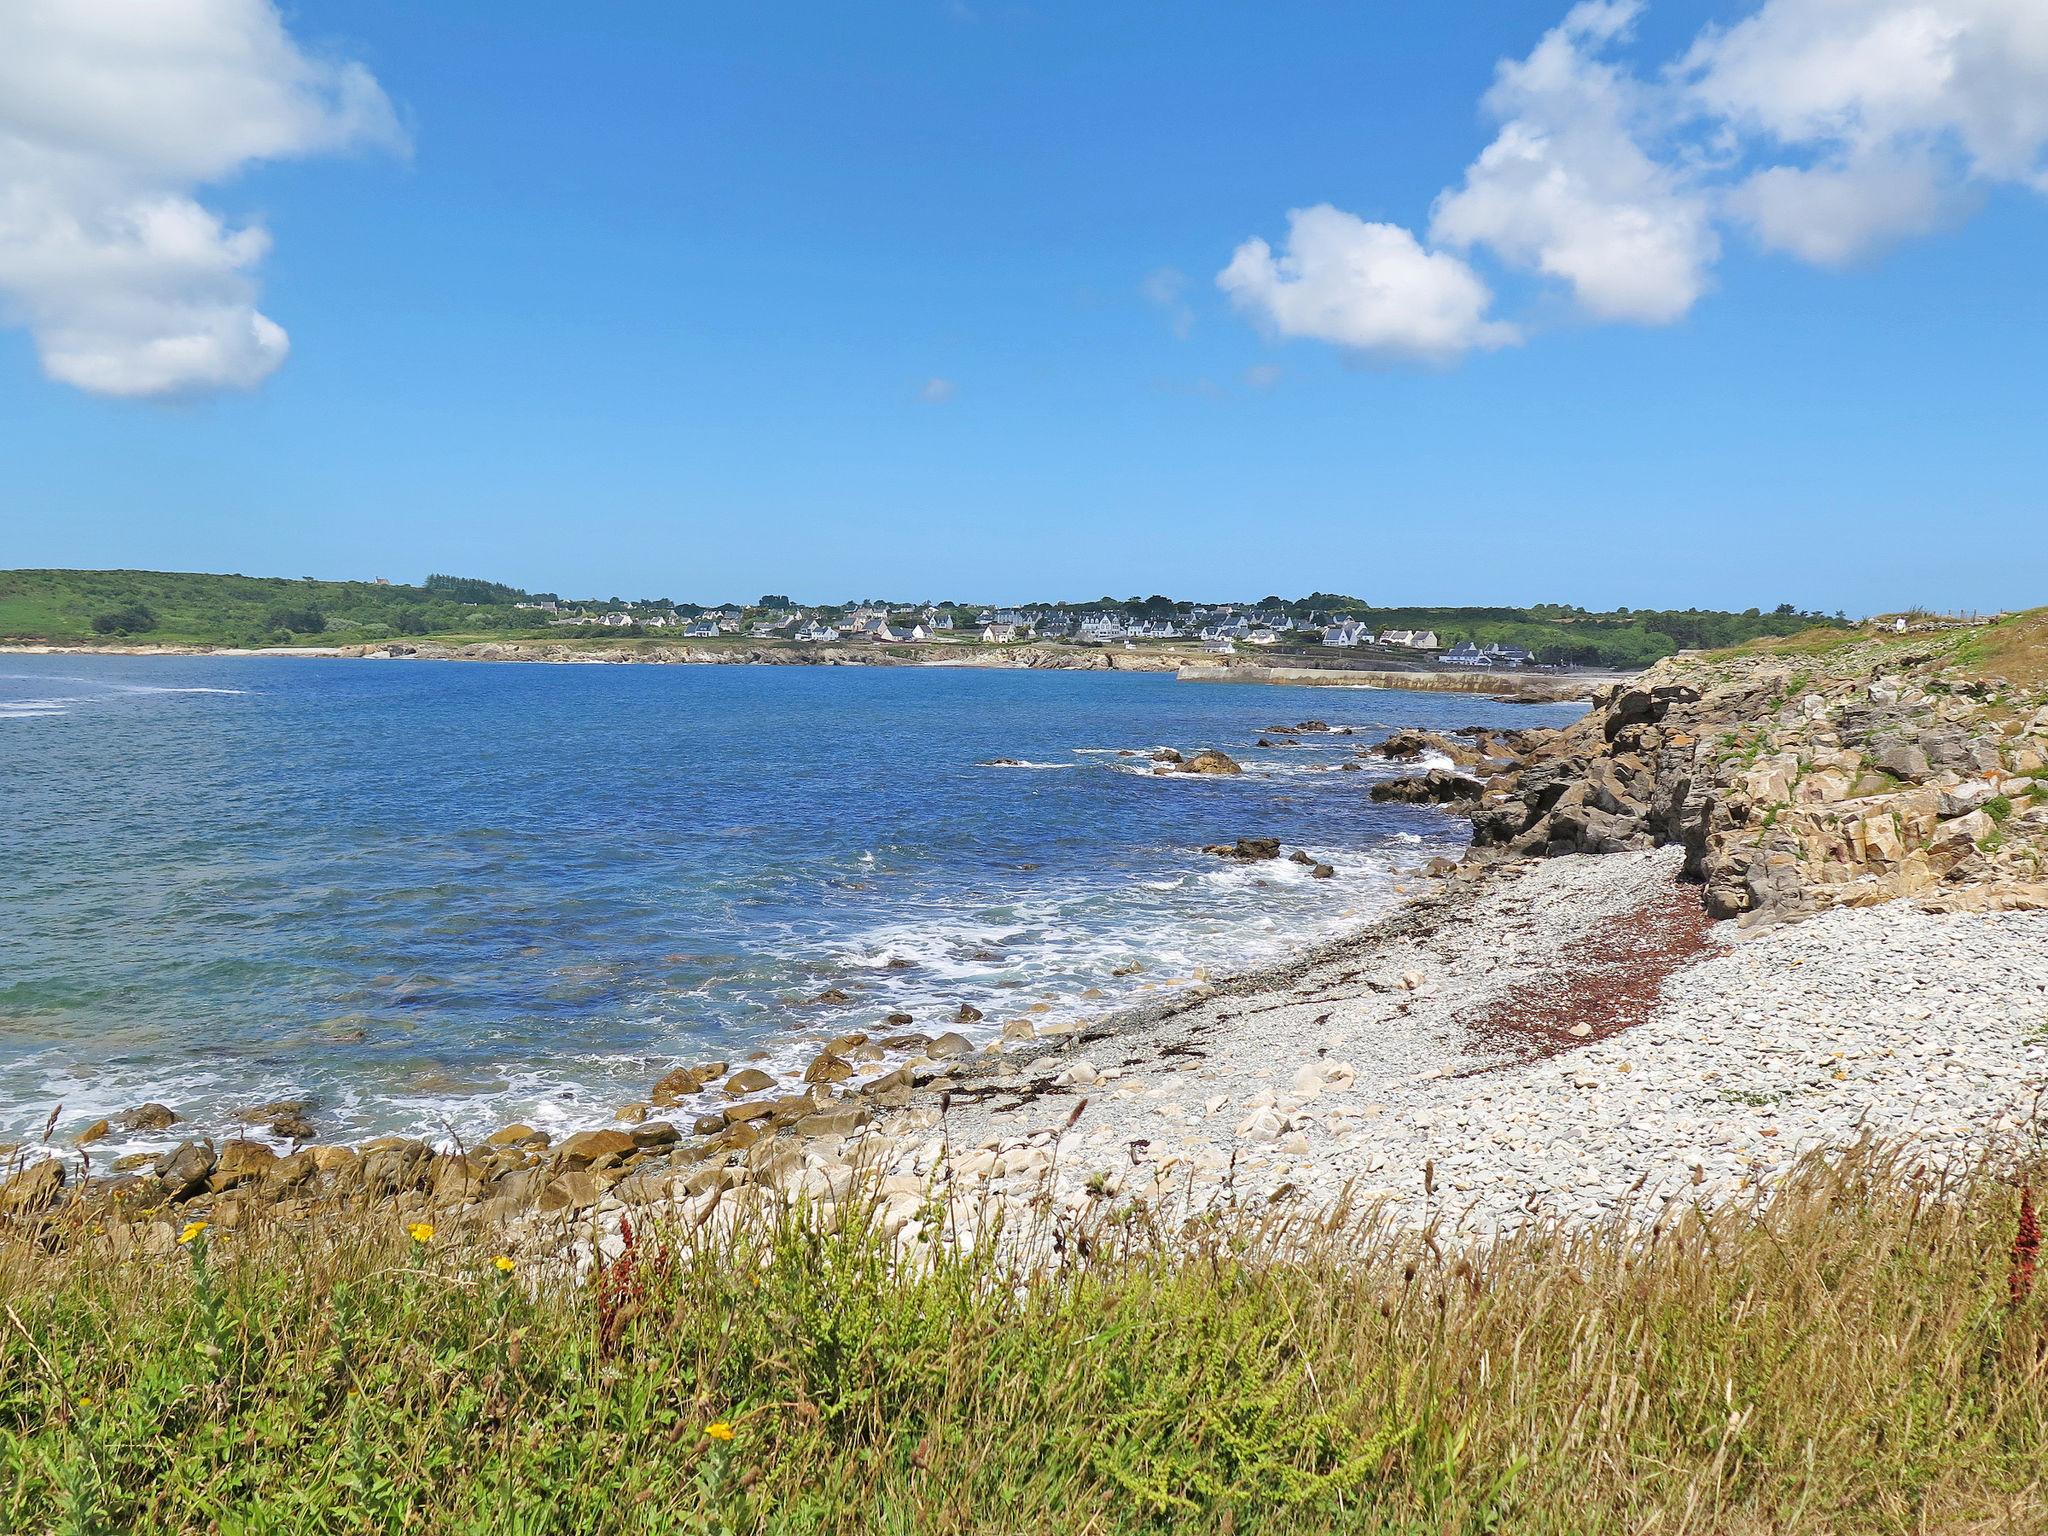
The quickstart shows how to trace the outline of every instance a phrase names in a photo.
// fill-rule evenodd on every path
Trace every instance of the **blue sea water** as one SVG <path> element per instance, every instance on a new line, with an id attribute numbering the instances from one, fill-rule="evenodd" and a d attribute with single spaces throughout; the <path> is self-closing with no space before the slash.
<path id="1" fill-rule="evenodd" d="M 1387 766 L 1336 770 L 1392 727 L 1555 724 L 1576 710 L 1387 691 L 1178 684 L 1159 674 L 943 669 L 485 664 L 313 659 L 11 657 L 0 669 L 0 1139 L 32 1139 L 60 1104 L 59 1134 L 151 1098 L 210 1128 L 256 1102 L 306 1097 L 322 1140 L 393 1131 L 468 1139 L 517 1119 L 548 1127 L 601 1123 L 676 1063 L 765 1052 L 770 1069 L 899 1010 L 936 1033 L 964 1001 L 987 1014 L 969 1033 L 1099 1011 L 1278 955 L 1384 911 L 1401 870 L 1463 843 L 1463 827 L 1437 811 L 1369 802 Z M 1228 865 L 1198 850 L 1245 835 L 1275 835 L 1336 865 L 1330 882 L 1294 864 Z M 1148 762 L 1116 752 L 1221 746 L 1246 764 L 1240 778 L 1155 777 Z M 1360 732 L 1258 749 L 1260 728 L 1313 717 Z M 850 994 L 845 1006 L 805 1004 L 828 986 Z"/>

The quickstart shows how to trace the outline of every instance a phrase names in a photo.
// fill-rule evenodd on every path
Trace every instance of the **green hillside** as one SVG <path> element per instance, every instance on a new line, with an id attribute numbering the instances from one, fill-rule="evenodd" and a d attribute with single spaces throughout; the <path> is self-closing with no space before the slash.
<path id="1" fill-rule="evenodd" d="M 548 630 L 552 614 L 520 603 L 552 597 L 481 579 L 434 575 L 418 585 L 140 571 L 0 570 L 0 643 L 160 643 L 256 646 L 364 644 L 405 637 L 471 638 Z M 1524 646 L 1542 660 L 1590 665 L 1643 666 L 1680 649 L 1722 647 L 1841 622 L 1784 604 L 1769 612 L 1586 610 L 1568 606 L 1385 608 L 1338 594 L 1318 593 L 1300 599 L 1263 598 L 1256 606 L 1306 619 L 1311 615 L 1354 615 L 1374 629 L 1433 629 L 1446 647 L 1463 640 Z M 1182 604 L 1159 597 L 1043 605 L 1072 614 L 1108 608 L 1139 617 L 1171 613 Z M 634 607 L 702 611 L 695 604 L 640 598 Z M 602 632 L 605 644 L 635 643 L 638 628 Z M 582 600 L 588 613 L 619 608 L 620 598 Z M 549 638 L 597 642 L 598 633 L 553 631 Z M 951 604 L 970 625 L 976 604 Z M 761 600 L 771 610 L 789 606 L 787 597 Z M 734 604 L 751 617 L 765 612 L 760 605 Z M 835 616 L 848 605 L 829 605 L 812 611 Z M 907 602 L 884 605 L 905 611 L 919 605 Z M 653 631 L 673 644 L 674 631 Z"/>
<path id="2" fill-rule="evenodd" d="M 460 578 L 432 577 L 423 585 L 140 571 L 0 570 L 0 640 L 76 643 L 96 640 L 235 645 L 349 644 L 395 637 L 545 627 L 547 615 L 512 606 L 527 595 L 512 588 Z"/>

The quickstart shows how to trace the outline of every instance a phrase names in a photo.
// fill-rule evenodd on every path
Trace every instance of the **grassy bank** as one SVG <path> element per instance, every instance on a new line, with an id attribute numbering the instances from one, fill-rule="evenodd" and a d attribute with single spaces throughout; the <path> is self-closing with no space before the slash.
<path id="1" fill-rule="evenodd" d="M 1944 1183 L 1864 1153 L 1803 1169 L 1762 1210 L 1675 1219 L 1646 1243 L 1626 1230 L 1527 1233 L 1465 1258 L 1346 1231 L 1228 1222 L 1202 1232 L 1174 1258 L 1141 1218 L 1106 1227 L 1060 1277 L 1020 1284 L 991 1257 L 949 1258 L 906 1271 L 872 1232 L 758 1218 L 713 1238 L 652 1230 L 596 1285 L 542 1285 L 446 1233 L 409 1237 L 395 1216 L 195 1240 L 168 1260 L 113 1264 L 83 1236 L 53 1255 L 18 1237 L 0 1259 L 0 1529 L 73 1531 L 1471 1531 L 1562 1532 L 2039 1530 L 2048 1518 L 2048 1305 L 2008 1297 L 2017 1197 L 2009 1179 L 1981 1172 Z"/>

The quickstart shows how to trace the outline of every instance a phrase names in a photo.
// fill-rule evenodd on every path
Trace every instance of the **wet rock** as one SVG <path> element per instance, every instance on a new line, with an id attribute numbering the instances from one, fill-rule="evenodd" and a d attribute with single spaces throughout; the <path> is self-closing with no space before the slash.
<path id="1" fill-rule="evenodd" d="M 106 1119 L 99 1119 L 74 1137 L 72 1143 L 76 1147 L 84 1147 L 104 1138 L 110 1133 L 110 1125 Z"/>
<path id="2" fill-rule="evenodd" d="M 1219 750 L 1213 748 L 1200 750 L 1179 766 L 1176 771 L 1187 774 L 1204 775 L 1237 775 L 1242 773 L 1242 768 L 1235 760 Z"/>
<path id="3" fill-rule="evenodd" d="M 1152 762 L 1172 765 L 1184 763 L 1185 759 L 1180 752 L 1172 748 L 1161 748 L 1149 755 Z"/>
<path id="4" fill-rule="evenodd" d="M 1279 858 L 1280 844 L 1277 838 L 1258 837 L 1254 838 L 1238 838 L 1234 844 L 1206 845 L 1203 852 L 1222 858 L 1240 862 L 1255 862 Z"/>
<path id="5" fill-rule="evenodd" d="M 958 1008 L 955 1014 L 955 1022 L 966 1023 L 980 1022 L 985 1016 L 982 1010 L 963 1002 Z"/>
<path id="6" fill-rule="evenodd" d="M 160 1130 L 176 1123 L 179 1117 L 168 1106 L 152 1101 L 143 1104 L 121 1114 L 116 1120 L 121 1130 L 131 1132 Z"/>
<path id="7" fill-rule="evenodd" d="M 869 1038 L 864 1032 L 852 1032 L 835 1037 L 827 1043 L 824 1049 L 832 1055 L 847 1056 L 868 1044 Z"/>
<path id="8" fill-rule="evenodd" d="M 724 1083 L 723 1092 L 730 1097 L 739 1097 L 747 1094 L 758 1093 L 774 1087 L 777 1079 L 767 1073 L 755 1068 L 744 1068 L 729 1077 Z"/>
<path id="9" fill-rule="evenodd" d="M 829 987 L 807 1000 L 811 1005 L 843 1005 L 851 1002 L 852 998 L 843 988 Z"/>
<path id="10" fill-rule="evenodd" d="M 913 1017 L 909 1012 L 895 1011 L 886 1016 L 884 1022 L 888 1025 L 896 1027 L 906 1026 L 915 1022 Z"/>
<path id="11" fill-rule="evenodd" d="M 1477 801 L 1485 787 L 1477 780 L 1451 770 L 1433 767 L 1423 774 L 1384 781 L 1371 787 L 1370 796 L 1373 801 L 1415 804 L 1443 804 L 1461 801 Z"/>
<path id="12" fill-rule="evenodd" d="M 882 1038 L 878 1043 L 884 1050 L 891 1051 L 913 1050 L 922 1051 L 929 1045 L 931 1037 L 920 1033 L 907 1033 Z"/>
<path id="13" fill-rule="evenodd" d="M 1315 863 L 1311 869 L 1311 877 L 1317 879 L 1329 879 L 1334 878 L 1336 871 L 1332 865 L 1325 863 Z"/>
<path id="14" fill-rule="evenodd" d="M 831 1084 L 845 1081 L 853 1076 L 853 1066 L 843 1058 L 827 1051 L 820 1054 L 809 1063 L 803 1074 L 803 1080 L 808 1083 L 819 1084 Z"/>
<path id="15" fill-rule="evenodd" d="M 649 1121 L 635 1126 L 630 1134 L 634 1147 L 646 1150 L 671 1146 L 680 1139 L 680 1134 L 673 1124 L 663 1121 Z"/>
<path id="16" fill-rule="evenodd" d="M 1391 759 L 1412 758 L 1420 755 L 1429 748 L 1429 740 L 1422 732 L 1413 730 L 1399 730 L 1392 733 L 1373 749 L 1380 756 Z"/>
<path id="17" fill-rule="evenodd" d="M 726 1075 L 728 1064 L 722 1061 L 690 1067 L 679 1067 L 664 1075 L 650 1090 L 650 1102 L 657 1107 L 667 1107 L 697 1094 Z"/>
<path id="18" fill-rule="evenodd" d="M 935 1060 L 948 1059 L 966 1055 L 972 1051 L 972 1045 L 965 1037 L 955 1032 L 947 1032 L 932 1040 L 925 1048 L 925 1054 Z"/>

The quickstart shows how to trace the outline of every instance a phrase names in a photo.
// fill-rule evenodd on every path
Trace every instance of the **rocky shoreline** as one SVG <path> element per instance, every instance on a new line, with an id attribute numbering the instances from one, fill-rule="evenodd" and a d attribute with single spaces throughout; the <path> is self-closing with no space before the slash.
<path id="1" fill-rule="evenodd" d="M 635 1207 L 698 1221 L 763 1202 L 864 1200 L 900 1243 L 973 1242 L 994 1223 L 1078 1223 L 1233 1206 L 1376 1209 L 1388 1220 L 1476 1232 L 1743 1197 L 1811 1151 L 1873 1136 L 1932 1159 L 1967 1158 L 2035 1134 L 2048 1065 L 2048 689 L 1881 644 L 1806 657 L 1681 658 L 1603 694 L 1583 721 L 1558 731 L 1393 734 L 1373 751 L 1431 767 L 1373 790 L 1471 817 L 1473 853 L 1415 872 L 1419 895 L 1372 927 L 1283 964 L 1082 1024 L 1041 1029 L 1019 1017 L 979 1047 L 955 1028 L 927 1034 L 902 1019 L 832 1039 L 796 1081 L 726 1062 L 680 1065 L 615 1121 L 560 1140 L 514 1125 L 469 1148 L 399 1138 L 280 1152 L 252 1137 L 189 1138 L 76 1181 L 57 1159 L 31 1162 L 0 1189 L 0 1217 L 61 1231 L 101 1230 L 120 1252 L 167 1251 L 183 1222 L 310 1218 L 330 1209 L 469 1222 L 542 1250 L 602 1242 Z M 1281 856 L 1250 838 L 1212 851 L 1227 859 Z M 169 1143 L 180 1131 L 163 1106 L 141 1107 Z M 300 1106 L 278 1104 L 257 1118 L 290 1130 Z"/>

